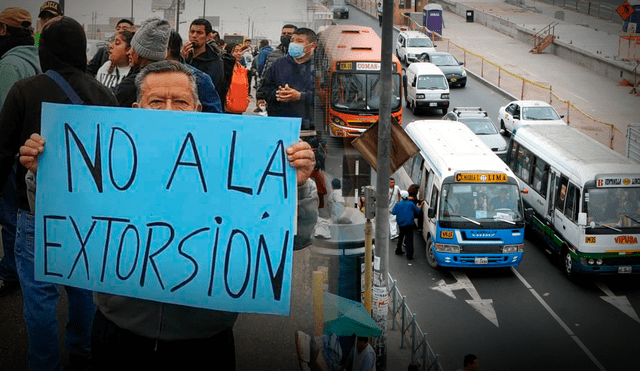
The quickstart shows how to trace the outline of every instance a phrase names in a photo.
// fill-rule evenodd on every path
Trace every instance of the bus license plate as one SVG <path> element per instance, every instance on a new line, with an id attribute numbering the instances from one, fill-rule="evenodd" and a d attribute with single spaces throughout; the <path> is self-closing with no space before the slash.
<path id="1" fill-rule="evenodd" d="M 632 267 L 630 266 L 619 266 L 618 271 L 619 274 L 628 274 L 632 273 Z"/>
<path id="2" fill-rule="evenodd" d="M 487 264 L 488 262 L 488 258 L 486 257 L 476 257 L 474 263 L 477 264 Z"/>
<path id="3" fill-rule="evenodd" d="M 437 105 L 437 103 L 433 103 L 433 102 L 429 104 L 431 107 L 436 107 Z"/>

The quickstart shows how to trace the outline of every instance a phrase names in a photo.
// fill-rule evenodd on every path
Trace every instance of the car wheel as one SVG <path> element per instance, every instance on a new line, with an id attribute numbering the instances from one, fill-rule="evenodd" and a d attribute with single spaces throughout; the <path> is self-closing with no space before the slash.
<path id="1" fill-rule="evenodd" d="M 428 238 L 426 245 L 426 255 L 428 263 L 432 268 L 436 269 L 440 266 L 439 265 L 435 257 L 433 249 L 433 243 L 431 238 Z"/>
<path id="2" fill-rule="evenodd" d="M 562 261 L 563 271 L 566 276 L 571 279 L 575 278 L 577 274 L 574 267 L 574 262 L 571 256 L 569 249 L 565 247 L 563 250 L 562 257 Z"/>

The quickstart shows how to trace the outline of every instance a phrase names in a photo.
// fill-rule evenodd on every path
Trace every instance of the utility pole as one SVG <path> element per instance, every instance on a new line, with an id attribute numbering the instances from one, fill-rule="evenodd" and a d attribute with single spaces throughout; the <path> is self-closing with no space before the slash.
<path id="1" fill-rule="evenodd" d="M 205 18 L 206 10 L 206 0 L 203 0 L 203 13 L 202 18 Z"/>
<path id="2" fill-rule="evenodd" d="M 176 32 L 180 33 L 179 32 L 179 25 L 180 23 L 179 19 L 180 9 L 180 5 L 181 1 L 185 1 L 183 0 L 176 0 L 176 5 L 177 3 L 176 10 Z"/>
<path id="3" fill-rule="evenodd" d="M 133 23 L 133 0 L 131 0 L 131 20 Z"/>
<path id="4" fill-rule="evenodd" d="M 63 14 L 65 14 L 65 0 L 59 0 L 59 4 Z"/>
<path id="5" fill-rule="evenodd" d="M 383 296 L 387 301 L 389 297 L 388 266 L 389 256 L 389 201 L 388 188 L 390 173 L 391 101 L 391 91 L 393 35 L 393 22 L 394 0 L 383 0 L 381 71 L 380 75 L 382 86 L 382 91 L 380 103 L 378 127 L 378 145 L 376 183 L 376 221 L 375 235 L 376 251 L 380 259 L 380 284 L 384 291 Z M 376 367 L 377 371 L 387 371 L 387 348 L 386 339 L 388 311 L 388 306 L 382 315 L 384 320 L 377 322 L 382 331 L 381 336 L 373 341 L 377 357 Z"/>

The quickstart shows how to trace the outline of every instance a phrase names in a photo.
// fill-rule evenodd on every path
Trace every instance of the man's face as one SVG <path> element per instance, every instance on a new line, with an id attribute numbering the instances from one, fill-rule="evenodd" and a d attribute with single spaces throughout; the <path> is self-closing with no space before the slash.
<path id="1" fill-rule="evenodd" d="M 189 32 L 189 41 L 192 42 L 194 48 L 198 48 L 204 45 L 207 40 L 207 36 L 204 25 L 191 25 Z"/>
<path id="2" fill-rule="evenodd" d="M 188 76 L 180 72 L 166 72 L 162 73 L 152 73 L 146 76 L 141 87 L 141 102 L 134 102 L 133 107 L 138 108 L 179 111 L 201 111 L 201 105 L 197 103 Z"/>
<path id="3" fill-rule="evenodd" d="M 134 67 L 139 67 L 140 62 L 138 53 L 136 53 L 132 46 L 127 52 L 129 66 Z"/>
<path id="4" fill-rule="evenodd" d="M 469 364 L 468 368 L 471 370 L 477 370 L 478 366 L 478 360 L 476 359 L 472 362 L 474 363 Z"/>
<path id="5" fill-rule="evenodd" d="M 362 352 L 366 347 L 368 343 L 365 341 L 357 340 L 357 348 L 359 352 Z"/>
<path id="6" fill-rule="evenodd" d="M 119 33 L 123 31 L 130 30 L 128 29 L 132 26 L 129 23 L 125 22 L 121 22 L 116 26 L 115 31 L 117 33 Z"/>
<path id="7" fill-rule="evenodd" d="M 291 39 L 291 43 L 299 43 L 303 45 L 304 45 L 304 49 L 305 55 L 307 55 L 312 52 L 315 48 L 316 47 L 316 43 L 309 43 L 308 40 L 307 36 L 303 34 L 294 34 Z"/>
<path id="8" fill-rule="evenodd" d="M 283 28 L 281 31 L 281 36 L 293 36 L 293 34 L 295 30 L 292 28 Z"/>
<path id="9" fill-rule="evenodd" d="M 394 188 L 395 184 L 395 180 L 390 180 L 389 183 L 389 188 Z"/>

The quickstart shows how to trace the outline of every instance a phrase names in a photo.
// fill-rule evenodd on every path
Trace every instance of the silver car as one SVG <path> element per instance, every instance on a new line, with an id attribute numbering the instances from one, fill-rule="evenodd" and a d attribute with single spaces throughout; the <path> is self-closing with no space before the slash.
<path id="1" fill-rule="evenodd" d="M 504 130 L 498 131 L 492 120 L 488 117 L 487 112 L 478 107 L 454 107 L 452 111 L 443 116 L 443 120 L 459 121 L 463 123 L 473 131 L 481 140 L 485 144 L 497 155 L 504 161 L 507 153 L 507 143 L 503 136 Z"/>

